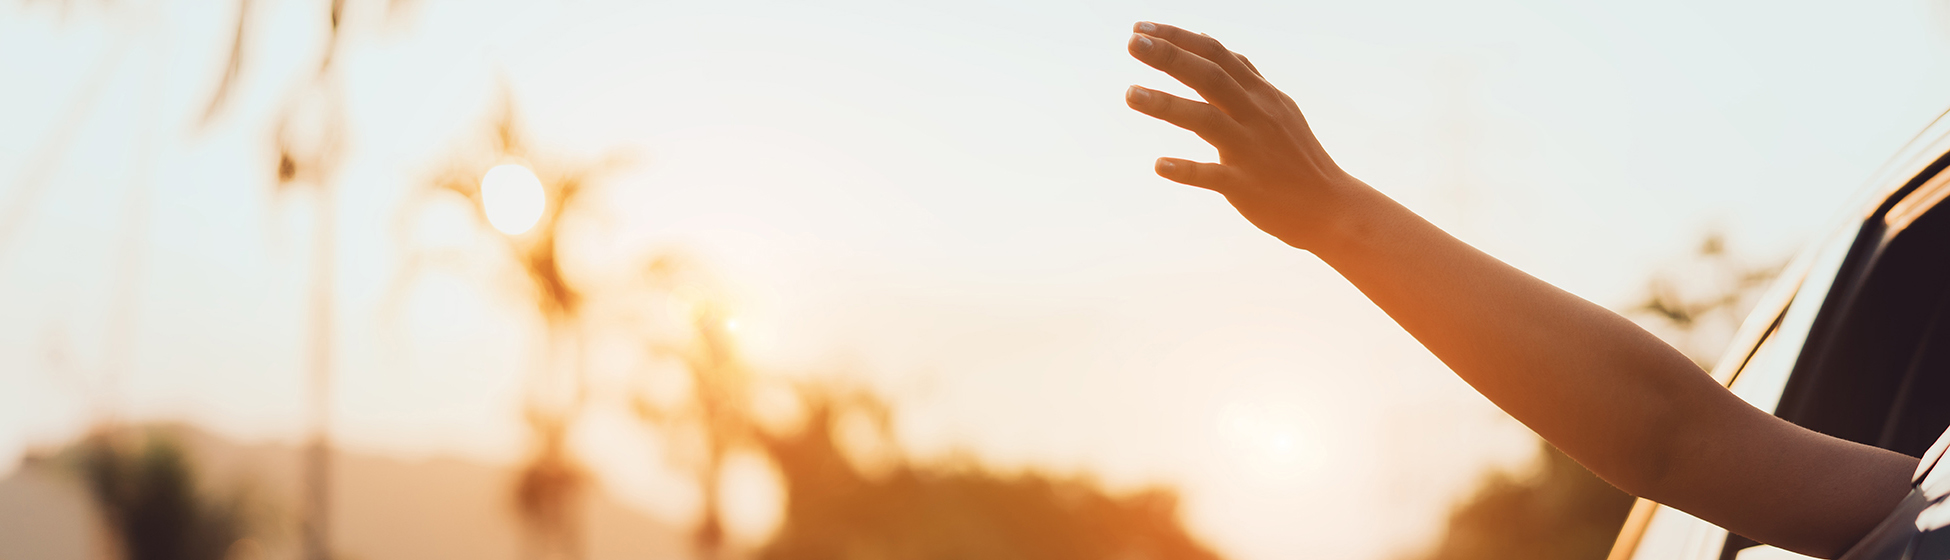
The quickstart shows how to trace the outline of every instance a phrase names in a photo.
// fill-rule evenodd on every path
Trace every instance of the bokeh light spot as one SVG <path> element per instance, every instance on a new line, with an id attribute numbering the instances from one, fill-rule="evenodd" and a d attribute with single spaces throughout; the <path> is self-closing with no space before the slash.
<path id="1" fill-rule="evenodd" d="M 492 227 L 511 236 L 521 234 L 533 228 L 543 215 L 547 204 L 542 184 L 535 174 L 526 167 L 516 164 L 504 164 L 492 168 L 483 176 L 481 187 L 481 195 L 483 211 Z"/>
<path id="2" fill-rule="evenodd" d="M 761 455 L 748 451 L 732 452 L 726 457 L 720 481 L 721 508 L 720 519 L 727 534 L 734 542 L 750 546 L 762 544 L 770 539 L 784 522 L 786 493 L 785 483 L 776 465 Z"/>

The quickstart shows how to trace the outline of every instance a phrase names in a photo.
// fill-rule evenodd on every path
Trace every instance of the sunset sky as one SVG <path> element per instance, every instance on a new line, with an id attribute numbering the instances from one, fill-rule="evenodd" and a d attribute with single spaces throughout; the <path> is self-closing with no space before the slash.
<path id="1" fill-rule="evenodd" d="M 966 451 L 1000 467 L 1094 474 L 1114 487 L 1177 485 L 1192 530 L 1235 559 L 1382 559 L 1428 543 L 1448 506 L 1490 465 L 1517 465 L 1532 451 L 1526 433 L 1462 384 L 1322 262 L 1253 229 L 1216 195 L 1152 176 L 1153 157 L 1212 158 L 1195 136 L 1126 109 L 1121 95 L 1131 83 L 1190 93 L 1124 54 L 1131 23 L 1151 19 L 1209 33 L 1241 52 L 1299 103 L 1327 148 L 1348 170 L 1473 244 L 1570 291 L 1617 309 L 1638 299 L 1648 275 L 1718 229 L 1755 262 L 1782 258 L 1813 238 L 1873 169 L 1950 104 L 1950 5 L 1916 0 L 1838 3 L 1693 1 L 1587 2 L 695 2 L 418 0 L 389 16 L 382 2 L 353 2 L 340 61 L 349 136 L 335 191 L 339 255 L 333 432 L 344 447 L 409 457 L 456 456 L 508 464 L 524 450 L 518 383 L 541 360 L 540 324 L 503 281 L 464 265 L 403 273 L 411 246 L 481 246 L 495 241 L 451 208 L 409 213 L 409 198 L 486 127 L 506 85 L 538 150 L 563 160 L 628 159 L 592 196 L 565 252 L 570 272 L 595 283 L 617 282 L 642 254 L 676 249 L 709 266 L 723 287 L 740 340 L 759 369 L 778 376 L 851 376 L 893 396 L 903 445 L 924 459 Z M 29 447 L 66 442 L 102 413 L 137 419 L 185 419 L 240 439 L 294 441 L 302 434 L 313 195 L 275 190 L 271 130 L 278 108 L 301 87 L 323 44 L 321 1 L 258 0 L 258 30 L 231 106 L 208 125 L 198 124 L 224 65 L 235 1 L 0 4 L 0 319 L 0 472 Z M 617 495 L 656 514 L 681 521 L 697 499 L 608 390 L 629 366 L 598 360 L 598 399 L 574 441 Z"/>

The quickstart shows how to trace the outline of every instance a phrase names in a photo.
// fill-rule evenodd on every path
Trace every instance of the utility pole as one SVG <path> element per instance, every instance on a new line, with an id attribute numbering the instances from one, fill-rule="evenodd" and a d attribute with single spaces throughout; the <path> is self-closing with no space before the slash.
<path id="1" fill-rule="evenodd" d="M 311 308 L 312 329 L 309 368 L 310 394 L 310 435 L 305 449 L 303 462 L 304 506 L 302 535 L 304 560 L 330 560 L 330 522 L 331 456 L 330 430 L 332 354 L 333 349 L 335 246 L 334 234 L 335 204 L 330 188 L 322 182 L 314 186 L 316 211 Z"/>

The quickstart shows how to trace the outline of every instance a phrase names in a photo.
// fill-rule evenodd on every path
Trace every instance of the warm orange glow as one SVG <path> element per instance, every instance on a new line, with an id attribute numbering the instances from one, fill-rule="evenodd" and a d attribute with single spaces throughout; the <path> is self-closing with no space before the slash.
<path id="1" fill-rule="evenodd" d="M 1229 560 L 1408 558 L 1439 545 L 1448 516 L 1486 480 L 1527 484 L 1578 464 L 1541 462 L 1533 433 L 1497 410 L 1333 268 L 1252 228 L 1218 195 L 1160 179 L 1148 163 L 1161 155 L 1221 160 L 1203 139 L 1126 108 L 1122 93 L 1133 82 L 1203 99 L 1125 52 L 1131 22 L 1169 14 L 1092 2 L 1003 2 L 988 10 L 1035 17 L 968 17 L 946 2 L 889 10 L 805 10 L 804 3 L 406 2 L 334 16 L 316 3 L 0 2 L 0 53 L 0 73 L 23 85 L 0 94 L 0 519 L 25 510 L 34 523 L 0 523 L 0 559 L 71 536 L 79 558 L 101 543 L 104 518 L 64 462 L 23 459 L 67 448 L 103 421 L 118 429 L 181 421 L 237 446 L 206 458 L 203 435 L 185 442 L 210 468 L 195 480 L 216 498 L 261 470 L 267 484 L 262 557 L 300 557 L 307 503 L 324 503 L 338 557 L 693 556 L 707 499 L 719 506 L 721 556 L 756 556 L 760 542 L 844 534 L 941 548 L 992 539 L 970 520 L 1073 519 L 1011 525 L 1108 544 L 1193 538 Z M 1744 3 L 1704 0 L 1675 15 L 1616 3 L 1414 2 L 1401 4 L 1253 2 L 1168 10 L 1249 53 L 1272 84 L 1289 88 L 1342 167 L 1475 246 L 1580 297 L 1626 308 L 1653 296 L 1644 276 L 1708 229 L 1726 234 L 1728 255 L 1765 261 L 1818 237 L 1849 191 L 1944 104 L 1950 73 L 1918 71 L 1950 65 L 1949 31 L 1926 2 L 1864 2 L 1833 10 L 1774 10 L 1755 26 Z M 588 475 L 523 517 L 512 497 L 520 468 L 566 458 Z M 1688 309 L 1746 271 L 1681 261 L 1670 301 Z M 1700 352 L 1720 352 L 1738 314 L 1727 310 L 1687 330 L 1642 324 Z M 1073 516 L 1064 509 L 1156 486 L 1181 498 L 1169 516 L 1145 501 Z M 332 477 L 299 476 L 318 417 L 329 418 Z M 65 492 L 60 510 L 9 489 L 21 480 Z M 524 519 L 583 524 L 531 538 Z M 844 527 L 836 511 L 891 511 Z M 921 549 L 861 548 L 894 557 L 928 557 Z M 1487 507 L 1488 526 L 1528 527 Z M 1806 41 L 1814 27 L 1838 40 Z"/>
<path id="2" fill-rule="evenodd" d="M 534 227 L 545 211 L 547 203 L 542 184 L 533 172 L 520 164 L 503 164 L 490 169 L 483 177 L 481 185 L 481 204 L 488 221 L 495 229 L 510 235 L 519 235 Z"/>
<path id="3" fill-rule="evenodd" d="M 1291 407 L 1277 407 L 1257 406 L 1234 403 L 1221 408 L 1219 420 L 1220 434 L 1242 461 L 1243 465 L 1273 481 L 1289 482 L 1301 476 L 1310 468 L 1316 466 L 1322 453 L 1300 414 Z"/>

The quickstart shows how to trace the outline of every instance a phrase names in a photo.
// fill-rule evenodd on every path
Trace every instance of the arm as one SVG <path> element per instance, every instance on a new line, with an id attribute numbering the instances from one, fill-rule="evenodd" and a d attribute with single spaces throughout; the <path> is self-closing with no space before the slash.
<path id="1" fill-rule="evenodd" d="M 1250 62 L 1206 36 L 1163 25 L 1140 22 L 1128 48 L 1133 56 L 1192 87 L 1208 104 L 1134 86 L 1126 96 L 1133 109 L 1195 132 L 1219 150 L 1218 164 L 1161 157 L 1155 171 L 1169 180 L 1218 191 L 1251 223 L 1294 247 L 1312 251 L 1346 278 L 1475 389 L 1602 478 L 1625 491 L 1675 507 L 1759 541 L 1813 556 L 1836 557 L 1873 528 L 1906 493 L 1915 458 L 1815 433 L 1754 408 L 1721 387 L 1684 356 L 1624 318 L 1511 267 L 1453 237 L 1337 167 L 1315 138 L 1294 101 L 1267 83 Z"/>

